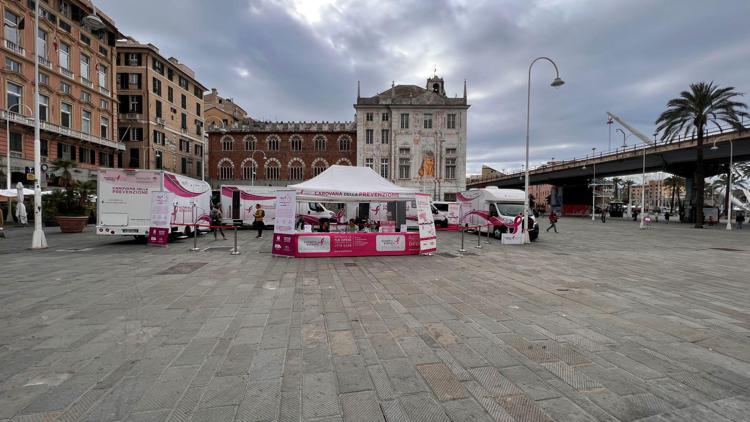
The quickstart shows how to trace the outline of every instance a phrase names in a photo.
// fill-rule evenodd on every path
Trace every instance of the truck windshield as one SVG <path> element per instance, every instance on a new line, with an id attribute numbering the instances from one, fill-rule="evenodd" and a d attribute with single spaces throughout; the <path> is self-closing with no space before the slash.
<path id="1" fill-rule="evenodd" d="M 515 216 L 523 212 L 523 203 L 495 203 L 498 210 L 503 216 Z"/>
<path id="2" fill-rule="evenodd" d="M 321 212 L 323 211 L 323 207 L 318 203 L 316 202 L 312 202 L 308 204 L 311 211 Z"/>

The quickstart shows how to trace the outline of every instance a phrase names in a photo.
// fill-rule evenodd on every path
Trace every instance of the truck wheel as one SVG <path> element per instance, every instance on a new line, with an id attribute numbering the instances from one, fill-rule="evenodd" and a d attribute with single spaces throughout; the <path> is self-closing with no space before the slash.
<path id="1" fill-rule="evenodd" d="M 190 237 L 192 236 L 192 230 L 190 226 L 185 226 L 184 233 L 185 236 Z"/>

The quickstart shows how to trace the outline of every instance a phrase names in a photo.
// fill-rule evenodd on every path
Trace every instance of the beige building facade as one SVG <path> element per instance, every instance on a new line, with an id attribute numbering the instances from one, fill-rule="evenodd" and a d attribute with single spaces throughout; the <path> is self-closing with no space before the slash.
<path id="1" fill-rule="evenodd" d="M 125 168 L 162 169 L 196 178 L 203 178 L 205 170 L 206 150 L 204 134 L 204 105 L 203 96 L 206 89 L 196 78 L 194 71 L 173 57 L 165 58 L 155 45 L 143 44 L 130 37 L 117 42 L 117 94 L 120 104 L 118 138 L 126 144 Z"/>

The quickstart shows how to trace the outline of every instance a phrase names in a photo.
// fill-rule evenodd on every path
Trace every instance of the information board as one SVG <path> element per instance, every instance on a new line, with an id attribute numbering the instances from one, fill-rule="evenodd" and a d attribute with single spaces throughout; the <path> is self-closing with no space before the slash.
<path id="1" fill-rule="evenodd" d="M 431 253 L 436 251 L 436 232 L 430 202 L 430 196 L 426 194 L 416 194 L 416 198 L 417 217 L 419 229 L 420 243 L 420 253 Z"/>
<path id="2" fill-rule="evenodd" d="M 171 228 L 171 223 L 174 205 L 174 196 L 171 192 L 159 191 L 151 192 L 150 228 L 149 226 L 148 244 L 153 245 L 165 246 L 168 242 L 169 233 Z"/>

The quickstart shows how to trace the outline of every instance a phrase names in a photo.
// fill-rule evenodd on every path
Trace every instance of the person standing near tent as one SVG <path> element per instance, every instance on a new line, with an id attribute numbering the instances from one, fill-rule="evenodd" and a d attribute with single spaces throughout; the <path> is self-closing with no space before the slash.
<path id="1" fill-rule="evenodd" d="M 224 240 L 226 240 L 226 237 L 221 226 L 223 217 L 220 206 L 219 204 L 215 204 L 210 213 L 211 226 L 211 230 L 214 236 L 214 239 L 217 240 L 217 228 L 221 235 Z"/>
<path id="2" fill-rule="evenodd" d="M 264 222 L 263 220 L 265 216 L 265 212 L 262 208 L 261 204 L 256 203 L 256 209 L 254 217 L 254 225 L 258 232 L 257 238 L 259 239 L 262 238 L 262 234 L 264 226 Z"/>

